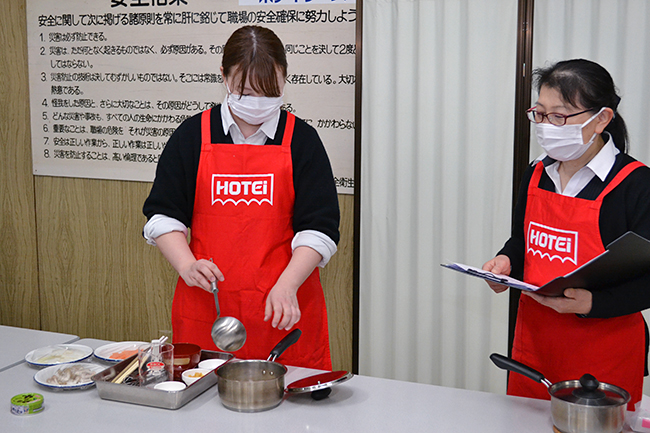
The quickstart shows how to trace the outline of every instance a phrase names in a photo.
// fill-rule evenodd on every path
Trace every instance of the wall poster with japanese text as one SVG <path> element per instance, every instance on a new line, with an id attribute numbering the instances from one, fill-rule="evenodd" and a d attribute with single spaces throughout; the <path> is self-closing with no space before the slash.
<path id="1" fill-rule="evenodd" d="M 231 32 L 244 25 L 260 25 L 272 29 L 284 43 L 289 65 L 283 107 L 316 128 L 330 157 L 339 193 L 353 193 L 354 158 L 355 36 L 356 12 L 354 0 L 59 0 L 26 0 L 33 165 L 34 175 L 139 181 L 153 181 L 157 162 L 168 139 L 182 121 L 223 101 L 226 89 L 219 71 L 223 47 Z"/>

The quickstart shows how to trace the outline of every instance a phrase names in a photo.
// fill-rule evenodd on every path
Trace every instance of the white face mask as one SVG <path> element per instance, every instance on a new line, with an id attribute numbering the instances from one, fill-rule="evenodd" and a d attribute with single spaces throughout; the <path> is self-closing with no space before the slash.
<path id="1" fill-rule="evenodd" d="M 594 141 L 597 134 L 595 132 L 587 143 L 583 143 L 582 129 L 599 115 L 606 108 L 604 107 L 598 112 L 582 124 L 576 124 L 557 126 L 547 123 L 537 123 L 535 124 L 538 143 L 550 157 L 558 161 L 570 161 L 580 158 Z"/>
<path id="2" fill-rule="evenodd" d="M 242 96 L 232 94 L 227 85 L 228 93 L 227 104 L 233 114 L 247 123 L 251 125 L 258 125 L 270 120 L 276 115 L 283 103 L 283 96 L 277 97 L 272 97 Z"/>

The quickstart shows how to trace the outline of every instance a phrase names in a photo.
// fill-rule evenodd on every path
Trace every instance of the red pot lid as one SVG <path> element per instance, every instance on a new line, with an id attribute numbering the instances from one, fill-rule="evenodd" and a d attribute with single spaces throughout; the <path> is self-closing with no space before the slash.
<path id="1" fill-rule="evenodd" d="M 336 371 L 332 372 L 328 372 L 304 378 L 291 383 L 286 387 L 286 392 L 291 393 L 303 393 L 315 391 L 322 389 L 328 388 L 332 386 L 348 380 L 353 377 L 352 373 L 345 371 Z"/>

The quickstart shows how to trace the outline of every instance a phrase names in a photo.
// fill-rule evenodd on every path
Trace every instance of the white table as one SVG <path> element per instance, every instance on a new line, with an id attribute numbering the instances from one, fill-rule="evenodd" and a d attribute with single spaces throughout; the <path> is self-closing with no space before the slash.
<path id="1" fill-rule="evenodd" d="M 228 410 L 220 402 L 216 385 L 178 410 L 169 410 L 100 399 L 95 387 L 80 391 L 52 391 L 35 384 L 33 377 L 37 370 L 26 363 L 22 363 L 0 373 L 0 411 L 0 424 L 2 431 L 13 432 L 34 431 L 51 433 L 80 431 L 105 432 L 203 432 L 216 431 L 232 433 L 277 432 L 400 432 L 404 431 L 506 433 L 551 433 L 550 402 L 362 376 L 357 376 L 333 388 L 329 398 L 319 401 L 312 400 L 308 394 L 292 396 L 275 409 L 256 413 L 239 413 Z M 44 396 L 44 410 L 39 414 L 18 416 L 9 412 L 11 396 L 27 392 L 38 392 Z M 285 380 L 287 384 L 300 378 L 313 374 L 312 370 L 290 367 Z M 76 343 L 96 348 L 109 342 L 83 338 Z"/>
<path id="2" fill-rule="evenodd" d="M 74 342 L 80 339 L 78 336 L 65 334 L 0 325 L 0 364 L 0 372 L 23 362 L 26 354 L 35 349 L 46 346 L 56 344 L 65 344 Z"/>

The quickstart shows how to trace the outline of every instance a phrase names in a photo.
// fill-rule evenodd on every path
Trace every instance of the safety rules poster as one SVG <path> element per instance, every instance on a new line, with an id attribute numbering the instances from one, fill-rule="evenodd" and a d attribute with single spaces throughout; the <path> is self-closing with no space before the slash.
<path id="1" fill-rule="evenodd" d="M 355 38 L 356 10 L 353 0 L 27 0 L 27 19 L 33 170 L 34 175 L 141 181 L 153 181 L 158 159 L 169 137 L 182 121 L 223 101 L 226 91 L 219 69 L 224 44 L 232 32 L 243 25 L 260 25 L 272 29 L 283 41 L 289 65 L 283 107 L 311 124 L 318 132 L 331 160 L 339 193 L 353 193 L 354 153 Z"/>

